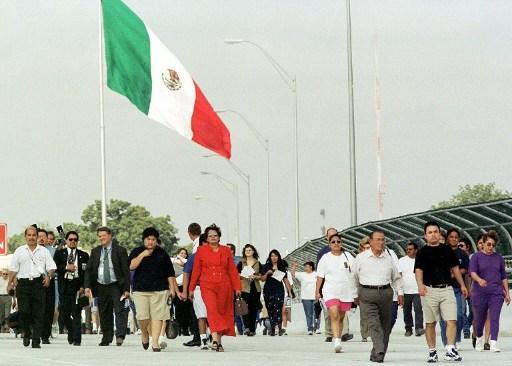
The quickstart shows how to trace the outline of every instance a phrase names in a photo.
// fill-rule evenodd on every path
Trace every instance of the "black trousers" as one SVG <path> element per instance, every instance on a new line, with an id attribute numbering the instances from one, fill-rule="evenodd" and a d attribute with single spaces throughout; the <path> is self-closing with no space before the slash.
<path id="1" fill-rule="evenodd" d="M 124 301 L 119 301 L 123 293 L 116 282 L 108 285 L 103 285 L 98 283 L 97 293 L 98 297 L 98 307 L 102 331 L 103 333 L 102 342 L 110 343 L 113 341 L 114 331 L 114 318 L 113 314 L 115 313 L 116 329 L 116 337 L 125 338 L 127 330 L 127 325 L 129 309 L 124 306 Z"/>
<path id="2" fill-rule="evenodd" d="M 404 303 L 403 310 L 405 326 L 405 330 L 412 330 L 413 326 L 416 330 L 423 329 L 423 315 L 421 301 L 419 294 L 404 294 Z M 413 324 L 412 308 L 414 308 L 414 316 L 415 320 Z"/>
<path id="3" fill-rule="evenodd" d="M 186 330 L 194 326 L 192 323 L 197 323 L 197 318 L 196 319 L 192 304 L 189 300 L 183 301 L 176 297 L 173 302 L 175 311 L 175 317 L 177 321 L 181 331 Z M 182 291 L 182 286 L 178 286 L 179 291 Z M 195 320 L 191 319 L 192 313 Z M 197 328 L 197 324 L 195 325 Z"/>
<path id="4" fill-rule="evenodd" d="M 256 330 L 256 323 L 257 313 L 262 307 L 260 299 L 261 294 L 253 289 L 252 288 L 250 293 L 242 292 L 242 296 L 243 300 L 247 303 L 248 307 L 248 311 L 247 315 L 243 316 L 244 328 L 249 329 L 249 331 L 254 333 Z"/>
<path id="5" fill-rule="evenodd" d="M 80 286 L 79 279 L 69 281 L 64 279 L 64 283 L 62 285 L 62 290 L 60 294 L 60 315 L 62 316 L 62 320 L 68 332 L 68 342 L 73 343 L 81 343 L 81 310 L 76 303 L 76 296 Z"/>
<path id="6" fill-rule="evenodd" d="M 44 308 L 44 313 L 43 326 L 41 336 L 42 339 L 49 339 L 51 335 L 53 321 L 55 309 L 55 279 L 51 279 L 50 286 L 44 289 L 46 293 L 45 297 Z"/>
<path id="7" fill-rule="evenodd" d="M 27 338 L 31 334 L 33 344 L 39 344 L 42 333 L 44 314 L 44 307 L 46 292 L 42 284 L 43 277 L 31 280 L 23 279 L 18 279 L 18 284 L 16 290 L 19 314 L 20 318 L 20 326 L 21 330 Z"/>

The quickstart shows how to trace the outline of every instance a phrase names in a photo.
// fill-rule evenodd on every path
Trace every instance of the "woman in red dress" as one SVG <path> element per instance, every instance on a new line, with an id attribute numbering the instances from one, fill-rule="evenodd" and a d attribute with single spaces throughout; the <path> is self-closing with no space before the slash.
<path id="1" fill-rule="evenodd" d="M 235 292 L 238 297 L 241 293 L 241 285 L 239 275 L 235 265 L 231 250 L 226 246 L 220 245 L 219 241 L 221 236 L 221 230 L 213 224 L 205 229 L 208 245 L 201 246 L 197 249 L 189 287 L 189 298 L 193 301 L 193 293 L 197 283 L 199 282 L 203 300 L 206 306 L 208 323 L 213 336 L 213 350 L 220 352 L 224 351 L 221 341 L 222 335 L 235 336 L 234 321 L 234 305 L 233 293 Z"/>

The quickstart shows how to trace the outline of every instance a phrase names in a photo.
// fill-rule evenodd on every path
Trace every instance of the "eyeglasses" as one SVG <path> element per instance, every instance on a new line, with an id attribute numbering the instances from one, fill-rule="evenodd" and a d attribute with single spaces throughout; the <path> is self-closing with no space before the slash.
<path id="1" fill-rule="evenodd" d="M 329 243 L 336 244 L 341 244 L 341 241 L 339 240 L 334 240 L 336 241 L 332 241 Z"/>
<path id="2" fill-rule="evenodd" d="M 73 242 L 77 242 L 78 240 L 78 238 L 68 238 L 68 241 Z"/>
<path id="3" fill-rule="evenodd" d="M 488 247 L 496 247 L 496 244 L 492 244 L 486 243 L 485 245 Z"/>

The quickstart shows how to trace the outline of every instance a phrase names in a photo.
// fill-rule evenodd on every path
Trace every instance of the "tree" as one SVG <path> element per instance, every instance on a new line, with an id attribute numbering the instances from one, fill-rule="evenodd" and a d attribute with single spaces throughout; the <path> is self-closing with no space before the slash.
<path id="1" fill-rule="evenodd" d="M 177 244 L 178 240 L 176 236 L 177 230 L 173 225 L 169 215 L 158 217 L 153 217 L 147 209 L 139 205 L 133 205 L 127 201 L 117 200 L 111 200 L 107 206 L 107 218 L 108 226 L 112 229 L 114 238 L 129 251 L 142 243 L 142 231 L 146 228 L 152 226 L 156 228 L 160 233 L 160 238 L 165 249 L 169 253 L 173 253 L 173 247 Z M 79 224 L 68 222 L 64 223 L 63 226 L 65 232 L 72 230 L 79 232 L 80 242 L 80 247 L 86 250 L 90 250 L 98 243 L 96 230 L 101 226 L 101 201 L 97 200 L 94 203 L 86 207 L 82 213 L 81 219 L 83 223 Z M 13 253 L 18 246 L 25 243 L 24 235 L 21 233 L 9 237 L 9 252 Z M 44 227 L 51 227 L 47 223 Z"/>
<path id="2" fill-rule="evenodd" d="M 168 253 L 172 252 L 173 247 L 177 242 L 176 234 L 177 230 L 173 225 L 169 215 L 158 217 L 153 217 L 147 209 L 139 205 L 133 205 L 127 201 L 117 200 L 111 200 L 107 206 L 107 219 L 108 225 L 113 231 L 114 237 L 125 247 L 130 250 L 141 244 L 142 240 L 141 234 L 144 229 L 150 226 L 155 227 L 160 233 L 160 238 L 164 247 Z M 88 244 L 91 248 L 97 242 L 96 229 L 101 226 L 101 202 L 97 199 L 94 203 L 85 208 L 81 217 L 84 224 L 77 227 L 82 245 Z"/>
<path id="3" fill-rule="evenodd" d="M 510 198 L 512 197 L 512 193 L 507 191 L 503 191 L 497 188 L 495 183 L 491 183 L 487 184 L 481 184 L 460 186 L 459 191 L 448 200 L 439 202 L 437 205 L 433 205 L 432 209 L 448 208 L 461 205 L 478 203 L 502 199 Z"/>

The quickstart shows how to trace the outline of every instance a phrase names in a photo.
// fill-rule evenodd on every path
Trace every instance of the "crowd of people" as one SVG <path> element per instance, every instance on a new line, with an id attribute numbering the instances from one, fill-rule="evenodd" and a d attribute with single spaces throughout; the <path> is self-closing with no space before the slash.
<path id="1" fill-rule="evenodd" d="M 335 354 L 345 351 L 341 344 L 355 337 L 350 333 L 349 314 L 359 307 L 361 342 L 372 341 L 370 361 L 380 363 L 384 361 L 391 331 L 396 321 L 399 306 L 403 307 L 406 337 L 425 335 L 428 349 L 427 362 L 437 362 L 436 325 L 439 321 L 445 361 L 462 361 L 458 346 L 463 338 L 472 338 L 475 351 L 500 352 L 497 345 L 501 307 L 511 302 L 504 260 L 495 250 L 499 239 L 495 230 L 478 236 L 476 252 L 472 253 L 471 240 L 462 237 L 455 227 L 444 233 L 437 222 L 427 222 L 424 227 L 424 244 L 420 249 L 415 242 L 408 242 L 401 258 L 386 244 L 385 231 L 377 230 L 360 240 L 358 254 L 344 250 L 342 237 L 334 227 L 326 231 L 326 246 L 319 251 L 316 260 L 303 263 L 301 272 L 296 261 L 290 266 L 276 249 L 271 250 L 263 264 L 255 246 L 246 243 L 238 258 L 234 244 L 221 244 L 222 230 L 213 224 L 202 230 L 198 223 L 189 224 L 188 234 L 192 242 L 191 252 L 181 247 L 172 258 L 161 245 L 160 232 L 151 226 L 142 231 L 141 244 L 129 252 L 117 242 L 108 227 L 98 227 L 97 232 L 99 244 L 89 254 L 78 248 L 79 233 L 71 230 L 65 234 L 65 245 L 53 247 L 54 234 L 30 225 L 25 231 L 26 244 L 16 249 L 9 269 L 2 270 L 0 281 L 0 331 L 8 331 L 8 319 L 15 308 L 19 316 L 19 330 L 25 347 L 40 348 L 42 344 L 49 344 L 53 329 L 66 334 L 69 345 L 80 346 L 83 332 L 101 333 L 100 346 L 121 345 L 132 330 L 140 335 L 143 349 L 159 352 L 167 346 L 165 334 L 172 323 L 176 326 L 178 335 L 193 337 L 182 346 L 224 352 L 223 337 L 237 334 L 254 337 L 259 325 L 266 336 L 285 336 L 291 316 L 291 304 L 299 289 L 306 320 L 306 331 L 309 336 L 319 333 L 323 312 L 325 341 L 332 342 Z"/>

